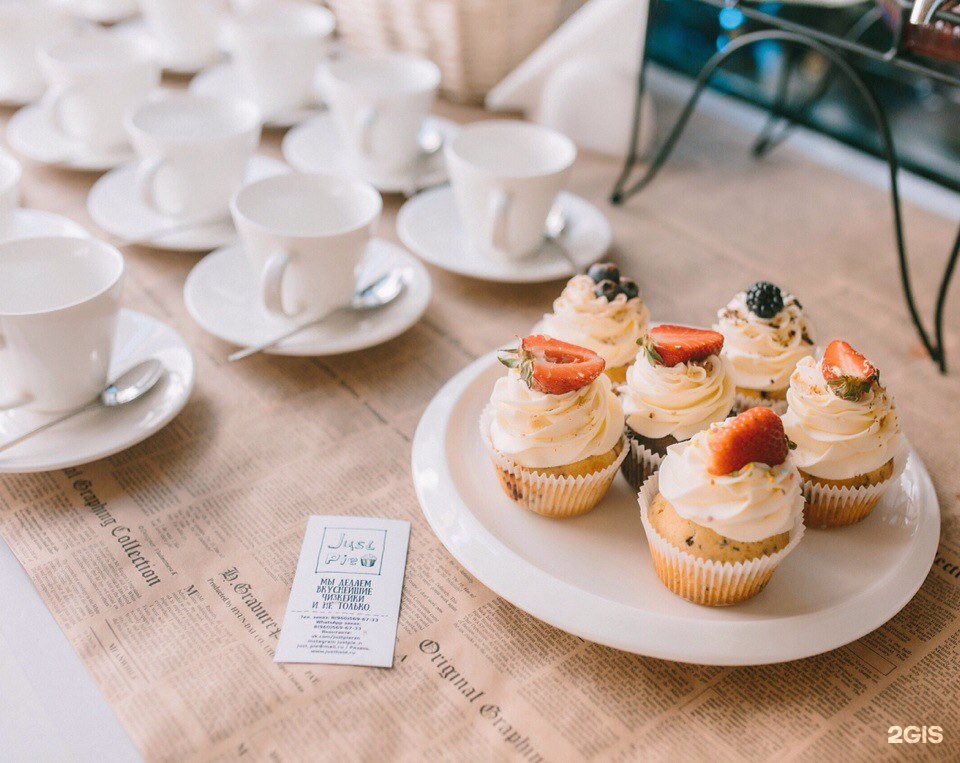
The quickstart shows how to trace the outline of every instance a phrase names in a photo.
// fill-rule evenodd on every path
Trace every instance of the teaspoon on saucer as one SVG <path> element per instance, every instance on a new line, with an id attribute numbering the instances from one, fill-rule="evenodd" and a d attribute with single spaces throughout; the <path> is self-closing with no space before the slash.
<path id="1" fill-rule="evenodd" d="M 348 304 L 327 312 L 319 316 L 313 317 L 266 341 L 237 351 L 228 356 L 228 361 L 235 362 L 267 349 L 292 336 L 325 320 L 334 314 L 344 310 L 357 311 L 366 311 L 384 306 L 395 300 L 403 291 L 405 285 L 402 269 L 393 269 L 383 274 L 356 292 Z"/>

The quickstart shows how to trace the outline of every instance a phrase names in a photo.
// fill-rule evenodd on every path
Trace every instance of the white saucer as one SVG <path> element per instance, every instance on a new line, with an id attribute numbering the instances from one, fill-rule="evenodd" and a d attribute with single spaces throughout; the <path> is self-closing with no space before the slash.
<path id="1" fill-rule="evenodd" d="M 60 215 L 36 209 L 16 208 L 6 215 L 0 223 L 0 242 L 29 238 L 48 236 L 68 236 L 85 238 L 90 236 L 89 232 L 82 226 L 70 219 Z"/>
<path id="2" fill-rule="evenodd" d="M 287 162 L 296 169 L 306 173 L 325 173 L 352 177 L 358 175 L 341 140 L 332 114 L 326 113 L 320 115 L 287 133 L 282 142 L 282 152 Z M 362 177 L 383 193 L 409 193 L 414 182 L 419 189 L 432 187 L 446 182 L 447 175 L 443 152 L 439 151 L 427 159 L 417 177 L 413 178 L 409 172 L 399 173 L 386 173 L 373 177 Z M 449 120 L 429 115 L 425 121 L 425 128 L 439 131 L 447 141 L 460 128 L 457 124 Z"/>
<path id="3" fill-rule="evenodd" d="M 110 149 L 92 149 L 62 133 L 48 121 L 44 107 L 37 104 L 24 107 L 13 115 L 7 124 L 7 139 L 10 146 L 17 152 L 27 158 L 43 164 L 81 171 L 101 172 L 118 166 L 133 157 L 133 150 L 128 145 Z"/>
<path id="4" fill-rule="evenodd" d="M 149 242 L 143 245 L 169 251 L 208 251 L 232 242 L 236 237 L 235 228 L 227 215 L 222 221 L 185 229 L 178 229 L 179 220 L 159 213 L 142 202 L 136 186 L 136 163 L 129 163 L 107 173 L 92 186 L 87 199 L 87 210 L 94 222 L 105 231 L 124 241 L 143 241 L 149 238 Z M 289 172 L 289 168 L 281 161 L 255 154 L 248 163 L 245 183 Z M 153 235 L 167 229 L 171 231 L 168 235 Z"/>
<path id="5" fill-rule="evenodd" d="M 797 659 L 825 652 L 860 638 L 889 620 L 912 598 L 929 573 L 939 540 L 940 515 L 936 496 L 927 471 L 914 451 L 910 450 L 904 472 L 867 519 L 851 527 L 834 530 L 808 530 L 797 548 L 779 565 L 765 591 L 745 603 L 727 608 L 700 607 L 672 594 L 657 578 L 651 562 L 635 492 L 619 474 L 608 494 L 594 511 L 574 519 L 551 520 L 516 506 L 502 490 L 479 434 L 478 420 L 496 380 L 505 372 L 493 352 L 472 363 L 443 387 L 426 409 L 415 435 L 412 452 L 412 474 L 421 507 L 435 534 L 464 568 L 499 595 L 538 618 L 582 638 L 627 651 L 663 659 L 718 665 L 762 664 Z"/>
<path id="6" fill-rule="evenodd" d="M 218 49 L 210 56 L 203 60 L 188 61 L 184 60 L 178 60 L 170 56 L 166 55 L 159 42 L 154 36 L 143 19 L 137 18 L 115 26 L 111 28 L 110 33 L 129 39 L 152 49 L 153 54 L 165 72 L 177 75 L 193 75 L 214 64 L 223 58 L 222 47 L 218 45 Z"/>
<path id="7" fill-rule="evenodd" d="M 195 368 L 193 354 L 183 338 L 171 327 L 147 315 L 124 309 L 120 313 L 115 351 L 110 372 L 111 379 L 144 359 L 157 358 L 163 363 L 166 373 L 157 386 L 140 400 L 116 409 L 97 409 L 79 415 L 0 453 L 0 473 L 50 471 L 91 462 L 127 449 L 160 430 L 183 409 L 193 388 Z M 50 415 L 15 410 L 0 413 L 0 443 L 51 419 Z"/>
<path id="8" fill-rule="evenodd" d="M 102 24 L 110 25 L 119 23 L 135 17 L 139 12 L 139 5 L 137 0 L 116 0 L 113 8 L 98 10 L 83 9 L 82 5 L 75 2 L 70 3 L 71 10 L 85 20 Z M 65 0 L 60 0 L 62 5 Z M 77 5 L 82 6 L 77 9 Z"/>
<path id="9" fill-rule="evenodd" d="M 366 284 L 393 267 L 402 267 L 406 287 L 396 301 L 380 309 L 361 313 L 339 312 L 319 325 L 304 331 L 266 351 L 273 354 L 296 356 L 324 356 L 361 350 L 383 343 L 403 333 L 418 321 L 429 303 L 432 287 L 429 275 L 418 261 L 398 246 L 381 239 L 372 239 L 357 283 Z M 219 249 L 201 260 L 188 275 L 184 288 L 184 299 L 188 312 L 203 329 L 223 340 L 239 346 L 244 346 L 264 341 L 295 325 L 297 321 L 267 314 L 259 299 L 256 274 L 252 272 L 240 244 Z"/>
<path id="10" fill-rule="evenodd" d="M 398 212 L 397 231 L 405 246 L 431 264 L 454 273 L 488 281 L 512 283 L 530 283 L 551 281 L 572 276 L 574 271 L 552 244 L 546 243 L 539 252 L 523 260 L 513 261 L 504 259 L 493 253 L 483 253 L 470 245 L 463 232 L 451 187 L 447 185 L 418 194 L 407 201 Z M 574 261 L 582 264 L 584 268 L 602 258 L 610 246 L 612 234 L 608 220 L 599 209 L 584 199 L 569 192 L 562 192 L 556 199 L 568 221 L 562 240 Z"/>
<path id="11" fill-rule="evenodd" d="M 188 91 L 202 95 L 213 95 L 247 97 L 246 87 L 236 67 L 230 63 L 221 63 L 206 69 L 195 76 L 188 85 Z M 264 126 L 268 128 L 284 129 L 297 125 L 319 114 L 326 108 L 320 95 L 320 70 L 319 67 L 314 86 L 316 102 L 281 114 L 264 115 Z"/>

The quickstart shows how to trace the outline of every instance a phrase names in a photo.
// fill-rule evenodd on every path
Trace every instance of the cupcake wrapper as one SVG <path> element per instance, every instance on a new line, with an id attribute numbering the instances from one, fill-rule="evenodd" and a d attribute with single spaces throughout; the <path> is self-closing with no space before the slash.
<path id="1" fill-rule="evenodd" d="M 651 476 L 657 472 L 662 462 L 663 457 L 626 435 L 628 452 L 621 465 L 621 472 L 635 490 L 639 490 L 645 481 Z"/>
<path id="2" fill-rule="evenodd" d="M 612 463 L 600 471 L 574 477 L 539 474 L 514 462 L 494 447 L 489 435 L 491 416 L 487 409 L 481 417 L 481 436 L 488 449 L 502 487 L 510 498 L 523 507 L 543 516 L 561 518 L 581 515 L 593 509 L 605 495 L 628 451 L 625 437 L 621 438 L 619 455 Z"/>
<path id="3" fill-rule="evenodd" d="M 638 496 L 642 520 L 655 570 L 661 582 L 674 593 L 697 604 L 712 606 L 726 606 L 739 603 L 756 595 L 765 587 L 777 566 L 799 543 L 804 533 L 802 517 L 791 530 L 788 545 L 774 554 L 735 563 L 701 559 L 673 546 L 658 533 L 648 521 L 647 512 L 658 492 L 658 478 L 655 474 L 645 482 Z"/>
<path id="4" fill-rule="evenodd" d="M 876 506 L 890 485 L 898 482 L 906 463 L 907 451 L 902 446 L 894 456 L 894 467 L 891 476 L 885 480 L 873 485 L 858 487 L 841 487 L 821 485 L 805 479 L 801 482 L 805 500 L 804 519 L 807 526 L 819 529 L 843 527 L 857 523 L 867 517 Z"/>
<path id="5" fill-rule="evenodd" d="M 771 408 L 779 415 L 783 415 L 787 409 L 787 403 L 786 399 L 776 400 L 763 397 L 758 394 L 743 393 L 739 391 L 735 393 L 734 406 L 730 415 L 735 415 L 754 407 L 767 407 Z"/>

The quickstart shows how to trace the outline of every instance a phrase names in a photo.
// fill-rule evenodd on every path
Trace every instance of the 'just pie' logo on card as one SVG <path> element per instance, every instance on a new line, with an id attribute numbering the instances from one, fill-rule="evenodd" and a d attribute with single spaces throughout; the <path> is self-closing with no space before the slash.
<path id="1" fill-rule="evenodd" d="M 316 573 L 331 572 L 349 572 L 353 574 L 380 575 L 387 530 L 375 529 L 343 528 L 324 528 L 321 544 L 316 566 Z"/>

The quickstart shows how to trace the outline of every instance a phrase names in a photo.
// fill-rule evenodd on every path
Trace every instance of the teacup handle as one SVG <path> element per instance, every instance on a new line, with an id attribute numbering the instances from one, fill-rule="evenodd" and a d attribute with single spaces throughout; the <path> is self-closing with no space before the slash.
<path id="1" fill-rule="evenodd" d="M 282 286 L 283 276 L 287 268 L 291 263 L 293 258 L 290 252 L 283 250 L 279 250 L 272 255 L 268 259 L 261 275 L 261 293 L 264 306 L 270 312 L 289 317 L 294 317 L 300 314 L 302 310 L 289 312 L 284 309 L 282 299 Z"/>
<path id="2" fill-rule="evenodd" d="M 367 156 L 373 155 L 373 128 L 376 122 L 379 118 L 379 113 L 377 109 L 371 106 L 360 110 L 357 115 L 356 120 L 356 124 L 359 135 L 359 144 L 361 153 Z"/>
<path id="3" fill-rule="evenodd" d="M 495 190 L 490 201 L 491 239 L 492 246 L 496 249 L 505 250 L 509 248 L 508 214 L 511 198 L 509 194 L 501 190 Z"/>
<path id="4" fill-rule="evenodd" d="M 5 411 L 21 407 L 33 401 L 33 396 L 29 393 L 23 393 L 18 397 L 6 400 L 0 400 L 0 411 Z M 0 351 L 5 350 L 7 345 L 3 334 L 0 332 Z"/>
<path id="5" fill-rule="evenodd" d="M 77 90 L 76 86 L 65 86 L 58 89 L 54 89 L 44 100 L 45 103 L 44 108 L 47 120 L 57 131 L 66 136 L 70 137 L 72 134 L 67 128 L 62 118 L 62 108 L 65 101 L 74 94 Z"/>
<path id="6" fill-rule="evenodd" d="M 156 181 L 160 171 L 168 162 L 167 157 L 159 156 L 143 160 L 137 167 L 137 186 L 140 199 L 149 208 L 161 214 L 169 214 L 164 210 L 160 208 L 156 195 Z"/>

